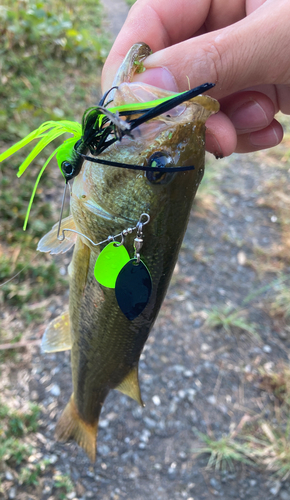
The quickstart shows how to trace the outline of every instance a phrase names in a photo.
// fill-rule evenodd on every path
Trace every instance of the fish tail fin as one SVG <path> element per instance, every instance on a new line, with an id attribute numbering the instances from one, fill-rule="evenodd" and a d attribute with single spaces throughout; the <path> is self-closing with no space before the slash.
<path id="1" fill-rule="evenodd" d="M 57 441 L 67 441 L 70 439 L 74 439 L 85 451 L 92 462 L 95 462 L 96 456 L 96 442 L 98 422 L 97 420 L 94 424 L 89 424 L 82 419 L 77 410 L 74 399 L 74 395 L 72 394 L 71 398 L 60 417 L 56 427 L 55 434 Z"/>

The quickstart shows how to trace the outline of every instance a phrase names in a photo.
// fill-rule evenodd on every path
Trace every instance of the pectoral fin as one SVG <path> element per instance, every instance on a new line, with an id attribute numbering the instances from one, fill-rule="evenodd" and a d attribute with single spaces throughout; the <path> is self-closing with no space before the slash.
<path id="1" fill-rule="evenodd" d="M 43 252 L 48 252 L 53 255 L 67 252 L 75 243 L 77 238 L 77 234 L 72 232 L 68 231 L 64 233 L 64 240 L 60 242 L 57 238 L 58 224 L 57 222 L 52 228 L 46 235 L 42 237 L 38 244 L 37 250 Z M 76 230 L 75 222 L 71 215 L 62 220 L 61 225 L 60 232 L 60 236 L 62 236 L 62 232 L 64 228 Z"/>
<path id="2" fill-rule="evenodd" d="M 142 400 L 138 377 L 138 367 L 134 367 L 118 386 L 114 389 L 119 390 L 119 391 L 137 401 L 140 405 L 144 407 L 145 406 Z"/>
<path id="3" fill-rule="evenodd" d="M 46 329 L 42 338 L 42 342 L 41 347 L 42 351 L 48 353 L 57 352 L 71 349 L 72 344 L 71 340 L 70 327 L 69 312 L 66 312 L 52 320 Z"/>

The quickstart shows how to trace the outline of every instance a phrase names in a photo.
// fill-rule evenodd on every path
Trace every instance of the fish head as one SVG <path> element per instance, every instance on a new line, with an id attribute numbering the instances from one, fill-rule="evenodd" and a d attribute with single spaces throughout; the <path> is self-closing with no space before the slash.
<path id="1" fill-rule="evenodd" d="M 100 157 L 104 160 L 136 165 L 133 170 L 125 168 L 99 164 L 85 161 L 79 175 L 75 178 L 72 190 L 71 205 L 72 214 L 80 231 L 94 241 L 108 237 L 111 231 L 119 231 L 136 224 L 142 212 L 148 213 L 152 221 L 164 220 L 164 211 L 174 222 L 180 217 L 175 211 L 187 212 L 204 173 L 205 135 L 205 121 L 212 114 L 218 111 L 219 105 L 214 99 L 204 95 L 200 95 L 134 129 L 131 137 L 126 136 L 109 147 Z M 173 93 L 142 83 L 121 83 L 114 95 L 113 107 L 131 103 L 142 103 L 173 95 Z M 163 166 L 167 167 L 194 166 L 194 170 L 174 173 L 153 170 L 149 172 L 138 170 L 137 166 Z"/>

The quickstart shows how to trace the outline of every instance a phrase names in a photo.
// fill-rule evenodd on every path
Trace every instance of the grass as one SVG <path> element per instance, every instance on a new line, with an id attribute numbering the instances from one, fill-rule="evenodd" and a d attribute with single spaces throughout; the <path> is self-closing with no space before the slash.
<path id="1" fill-rule="evenodd" d="M 257 329 L 256 325 L 253 323 L 247 322 L 244 318 L 246 311 L 244 310 L 234 310 L 232 306 L 222 305 L 214 307 L 209 311 L 207 313 L 207 317 L 205 323 L 205 325 L 211 328 L 223 328 L 229 335 L 233 334 L 236 329 L 249 334 L 256 339 L 260 339 Z"/>
<path id="2" fill-rule="evenodd" d="M 28 466 L 22 468 L 19 475 L 19 484 L 22 484 L 30 486 L 35 486 L 39 484 L 39 480 L 40 476 L 44 473 L 48 465 L 50 465 L 50 459 L 45 459 L 47 460 L 43 460 L 36 464 L 28 464 Z"/>
<path id="3" fill-rule="evenodd" d="M 72 482 L 70 478 L 67 474 L 62 474 L 57 471 L 53 477 L 54 483 L 54 488 L 58 490 L 57 494 L 57 498 L 60 500 L 64 500 L 67 498 L 67 494 L 73 491 L 74 487 Z"/>
<path id="4" fill-rule="evenodd" d="M 37 450 L 34 444 L 33 434 L 38 431 L 40 408 L 38 405 L 30 403 L 26 411 L 17 411 L 13 410 L 6 405 L 0 402 L 0 469 L 2 470 L 8 467 L 14 469 L 18 484 L 33 487 L 38 485 L 42 476 L 48 469 L 51 464 L 50 458 L 46 458 L 39 460 L 37 457 Z M 72 483 L 69 478 L 65 477 L 58 481 L 57 478 L 53 487 L 60 490 L 58 499 L 63 499 L 67 497 L 62 493 L 72 491 Z M 48 472 L 51 476 L 52 471 Z"/>
<path id="5" fill-rule="evenodd" d="M 84 110 L 98 101 L 100 96 L 99 86 L 101 66 L 109 50 L 109 39 L 102 29 L 102 10 L 99 0 L 68 0 L 64 3 L 60 0 L 41 1 L 31 0 L 2 0 L 0 8 L 0 154 L 45 121 L 67 119 L 80 121 Z M 67 288 L 67 279 L 61 275 L 56 260 L 44 254 L 36 254 L 37 243 L 58 219 L 63 180 L 55 162 L 45 172 L 38 187 L 29 222 L 28 230 L 23 232 L 22 228 L 27 207 L 36 177 L 44 161 L 58 144 L 53 149 L 48 146 L 44 156 L 36 160 L 20 179 L 15 176 L 20 165 L 30 148 L 0 164 L 0 296 L 1 310 L 0 343 L 13 343 L 23 336 L 35 333 L 34 325 L 42 320 L 43 307 L 33 307 L 52 294 L 62 294 Z M 38 431 L 39 409 L 35 404 L 20 412 L 12 409 L 0 402 L 0 467 L 2 471 L 8 467 L 13 469 L 14 477 L 26 492 L 35 488 L 50 465 L 49 459 L 37 459 L 34 433 Z M 4 373 L 7 360 L 11 365 L 22 358 L 17 350 L 0 351 L 0 372 Z M 72 488 L 69 478 L 61 477 L 55 484 L 55 496 L 62 500 Z M 22 270 L 17 277 L 3 285 L 6 281 Z M 19 485 L 17 495 L 21 494 Z"/>
<path id="6" fill-rule="evenodd" d="M 97 101 L 98 71 L 109 50 L 109 42 L 101 27 L 102 9 L 98 0 L 85 0 L 81 2 L 53 0 L 49 2 L 30 0 L 4 0 L 0 7 L 1 30 L 0 35 L 1 54 L 0 73 L 0 153 L 46 120 L 69 119 L 80 119 L 85 109 Z M 62 293 L 67 287 L 67 279 L 61 276 L 54 260 L 42 254 L 36 258 L 36 247 L 39 240 L 55 223 L 59 215 L 59 202 L 55 186 L 62 186 L 63 181 L 57 167 L 52 164 L 48 172 L 44 172 L 32 209 L 28 230 L 24 233 L 22 228 L 29 200 L 37 174 L 44 161 L 44 157 L 37 159 L 21 179 L 17 179 L 16 173 L 27 152 L 26 150 L 0 164 L 0 299 L 5 307 L 17 307 L 17 314 L 23 310 L 23 323 L 28 324 L 30 314 L 24 309 L 29 303 L 54 293 Z M 18 277 L 1 287 L 10 278 L 23 269 Z M 45 154 L 45 159 L 53 151 L 49 146 Z M 9 333 L 7 328 L 1 335 Z"/>
<path id="7" fill-rule="evenodd" d="M 245 464 L 252 467 L 257 466 L 262 470 L 275 476 L 284 481 L 290 477 L 290 419 L 289 415 L 290 399 L 290 366 L 282 362 L 276 370 L 265 371 L 264 367 L 260 369 L 260 389 L 267 392 L 271 398 L 270 411 L 269 420 L 265 420 L 262 416 L 258 414 L 251 417 L 244 415 L 239 424 L 232 432 L 217 439 L 210 432 L 209 435 L 197 433 L 202 442 L 206 445 L 192 451 L 198 455 L 209 454 L 209 459 L 206 467 L 218 470 L 233 470 L 238 463 Z"/>
<path id="8" fill-rule="evenodd" d="M 289 479 L 290 473 L 290 419 L 288 418 L 286 429 L 276 428 L 267 422 L 261 422 L 257 433 L 258 437 L 252 436 L 247 437 L 250 449 L 250 454 L 257 464 L 265 470 L 278 477 L 282 481 Z"/>
<path id="9" fill-rule="evenodd" d="M 30 444 L 26 442 L 25 437 L 29 434 L 37 431 L 38 425 L 38 420 L 40 409 L 37 405 L 31 404 L 29 410 L 25 412 L 16 412 L 0 402 L 0 463 L 2 468 L 4 463 L 14 466 L 18 465 L 26 461 L 32 453 L 33 448 Z"/>
<path id="10" fill-rule="evenodd" d="M 229 470 L 233 471 L 235 462 L 239 462 L 253 466 L 254 462 L 248 458 L 249 451 L 248 450 L 247 444 L 235 440 L 232 433 L 223 437 L 218 440 L 205 434 L 198 433 L 199 437 L 207 446 L 192 450 L 196 455 L 209 454 L 210 456 L 207 464 L 207 468 L 213 468 L 216 470 Z"/>
<path id="11" fill-rule="evenodd" d="M 284 363 L 280 363 L 275 371 L 273 370 L 267 371 L 263 368 L 259 369 L 260 375 L 260 387 L 271 395 L 278 399 L 279 401 L 285 409 L 285 412 L 288 413 L 290 405 L 290 366 Z"/>
<path id="12" fill-rule="evenodd" d="M 267 422 L 260 420 L 255 429 L 255 433 L 249 434 L 244 433 L 237 436 L 232 433 L 228 434 L 217 440 L 212 436 L 198 433 L 199 438 L 207 445 L 197 449 L 191 450 L 198 456 L 204 454 L 209 454 L 209 459 L 207 464 L 207 468 L 214 469 L 218 471 L 233 471 L 238 463 L 245 464 L 252 467 L 258 466 L 262 470 L 269 472 L 284 481 L 290 477 L 290 419 L 288 418 L 287 428 L 282 433 L 280 429 L 275 429 Z"/>
<path id="13" fill-rule="evenodd" d="M 274 300 L 270 301 L 270 313 L 272 317 L 281 317 L 286 321 L 290 319 L 290 287 L 289 280 L 275 284 L 277 285 L 273 287 L 274 296 Z"/>
<path id="14" fill-rule="evenodd" d="M 84 71 L 92 70 L 99 61 L 103 61 L 107 53 L 108 45 L 101 30 L 101 9 L 98 1 L 88 0 L 77 3 L 69 0 L 64 4 L 59 0 L 53 0 L 49 2 L 30 0 L 23 1 L 13 0 L 3 0 L 0 11 L 1 29 L 0 41 L 2 47 L 1 56 L 1 67 L 0 94 L 1 98 L 0 121 L 4 139 L 8 139 L 15 135 L 22 137 L 29 132 L 35 123 L 49 119 L 58 119 L 68 115 L 72 116 L 75 110 L 73 104 L 62 98 L 63 94 L 63 86 L 67 80 L 67 76 L 71 76 L 79 68 Z M 55 85 L 57 81 L 58 91 Z"/>

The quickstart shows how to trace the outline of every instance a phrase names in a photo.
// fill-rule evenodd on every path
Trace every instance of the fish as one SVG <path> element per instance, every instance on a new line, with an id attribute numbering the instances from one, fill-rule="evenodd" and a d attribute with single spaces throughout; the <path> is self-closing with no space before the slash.
<path id="1" fill-rule="evenodd" d="M 70 284 L 69 309 L 51 322 L 44 333 L 42 345 L 43 352 L 55 352 L 70 349 L 73 392 L 56 425 L 56 440 L 64 442 L 73 440 L 84 449 L 91 461 L 95 461 L 99 417 L 109 391 L 116 389 L 144 406 L 140 391 L 138 367 L 139 359 L 164 299 L 175 266 L 186 229 L 194 197 L 204 174 L 205 140 L 205 122 L 210 115 L 218 111 L 219 103 L 207 95 L 199 95 L 137 126 L 132 133 L 122 136 L 103 151 L 100 157 L 107 162 L 145 166 L 163 165 L 170 168 L 146 171 L 133 168 L 118 168 L 109 164 L 98 164 L 86 159 L 74 179 L 70 195 L 70 215 L 40 240 L 38 250 L 55 254 L 64 253 L 74 246 L 72 260 L 69 266 L 69 280 Z M 131 317 L 125 314 L 119 304 L 123 294 L 124 278 L 119 289 L 119 302 L 115 289 L 101 284 L 95 277 L 96 262 L 109 243 L 119 241 L 114 235 L 119 235 L 131 261 L 137 258 L 141 261 L 149 281 L 146 303 Z M 170 98 L 174 93 L 141 83 L 132 82 L 133 77 L 151 51 L 147 44 L 139 43 L 130 49 L 115 78 L 112 90 L 107 94 L 113 107 L 136 103 L 143 104 L 158 99 Z M 167 171 L 177 166 L 192 167 L 186 171 Z M 64 235 L 63 241 L 56 238 L 59 232 Z M 132 112 L 133 119 L 141 115 L 136 110 L 136 115 Z M 130 282 L 130 277 L 127 273 L 126 280 Z"/>

